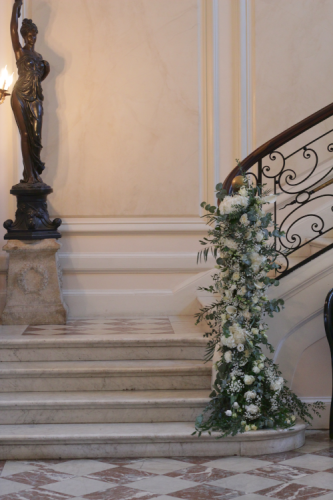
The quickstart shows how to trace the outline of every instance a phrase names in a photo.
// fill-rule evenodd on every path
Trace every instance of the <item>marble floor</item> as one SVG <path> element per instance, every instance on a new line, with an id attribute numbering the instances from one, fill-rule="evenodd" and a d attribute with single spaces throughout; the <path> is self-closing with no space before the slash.
<path id="1" fill-rule="evenodd" d="M 307 500 L 312 499 L 333 500 L 333 442 L 329 441 L 328 431 L 307 431 L 305 446 L 298 450 L 285 453 L 251 457 L 216 457 L 128 459 L 60 460 L 30 461 L 0 461 L 0 500 L 160 500 L 229 500 L 233 499 L 252 500 Z"/>

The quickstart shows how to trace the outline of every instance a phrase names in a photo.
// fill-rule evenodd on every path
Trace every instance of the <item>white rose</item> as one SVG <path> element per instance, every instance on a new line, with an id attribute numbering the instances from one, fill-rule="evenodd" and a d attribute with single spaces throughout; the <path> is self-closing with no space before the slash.
<path id="1" fill-rule="evenodd" d="M 226 312 L 231 315 L 235 314 L 237 311 L 236 307 L 230 305 L 226 307 Z"/>
<path id="2" fill-rule="evenodd" d="M 274 380 L 276 381 L 272 381 L 270 385 L 270 389 L 274 391 L 280 391 L 282 389 L 284 382 L 283 378 L 281 377 L 278 378 Z"/>
<path id="3" fill-rule="evenodd" d="M 243 312 L 243 315 L 245 319 L 250 320 L 251 318 L 251 313 L 247 310 Z"/>
<path id="4" fill-rule="evenodd" d="M 254 383 L 255 379 L 255 377 L 251 375 L 245 375 L 244 377 L 244 381 L 245 385 L 252 385 Z"/>
<path id="5" fill-rule="evenodd" d="M 253 335 L 258 335 L 259 334 L 259 330 L 256 328 L 252 328 L 251 333 L 252 331 Z"/>
<path id="6" fill-rule="evenodd" d="M 247 196 L 247 190 L 245 186 L 242 186 L 239 190 L 239 195 L 243 196 Z"/>
<path id="7" fill-rule="evenodd" d="M 257 302 L 258 304 L 258 299 L 259 301 L 258 297 L 254 296 L 252 299 L 252 303 L 256 304 Z"/>
<path id="8" fill-rule="evenodd" d="M 224 294 L 227 299 L 231 299 L 232 297 L 232 292 L 229 290 L 225 290 Z M 227 306 L 230 307 L 234 307 L 232 306 Z M 236 309 L 235 307 L 234 309 Z"/>
<path id="9" fill-rule="evenodd" d="M 228 411 L 225 411 L 226 416 L 232 416 L 232 411 L 230 410 L 226 410 Z"/>
<path id="10" fill-rule="evenodd" d="M 251 413 L 249 414 L 254 415 L 258 413 L 259 411 L 259 407 L 256 405 L 252 404 L 244 407 L 246 408 L 246 409 L 248 413 Z"/>
<path id="11" fill-rule="evenodd" d="M 246 226 L 249 225 L 249 218 L 248 220 L 247 214 L 243 214 L 240 219 L 240 223 Z"/>
<path id="12" fill-rule="evenodd" d="M 226 362 L 226 363 L 230 363 L 232 360 L 232 352 L 230 351 L 226 351 L 224 354 L 224 358 Z"/>
<path id="13" fill-rule="evenodd" d="M 230 249 L 237 250 L 238 247 L 237 242 L 231 239 L 225 239 L 223 240 L 224 246 L 226 246 Z"/>
<path id="14" fill-rule="evenodd" d="M 233 405 L 234 408 L 238 409 L 239 407 L 239 405 L 236 401 Z"/>
<path id="15" fill-rule="evenodd" d="M 254 391 L 247 391 L 244 395 L 244 396 L 247 400 L 250 399 L 255 399 L 256 397 L 256 392 Z"/>
<path id="16" fill-rule="evenodd" d="M 257 374 L 258 373 L 260 373 L 260 370 L 258 366 L 254 366 L 252 369 L 253 372 Z"/>
<path id="17" fill-rule="evenodd" d="M 228 337 L 227 337 L 223 335 L 221 337 L 221 344 L 231 349 L 236 347 L 236 344 L 234 339 L 232 335 L 231 335 Z"/>
<path id="18" fill-rule="evenodd" d="M 265 286 L 266 285 L 262 282 L 255 282 L 254 284 L 257 289 L 263 289 Z"/>
<path id="19" fill-rule="evenodd" d="M 250 230 L 248 230 L 245 234 L 245 238 L 248 239 L 250 239 L 252 235 L 252 231 Z"/>
<path id="20" fill-rule="evenodd" d="M 244 344 L 244 343 L 246 339 L 246 334 L 245 330 L 242 329 L 238 323 L 234 323 L 233 325 L 229 327 L 229 330 L 232 335 L 234 339 L 236 344 Z"/>
<path id="21" fill-rule="evenodd" d="M 252 426 L 251 424 L 251 430 L 256 431 L 257 430 L 257 426 L 253 424 Z"/>
<path id="22" fill-rule="evenodd" d="M 240 288 L 237 293 L 241 296 L 244 296 L 246 294 L 247 290 L 248 289 L 244 286 Z"/>
<path id="23" fill-rule="evenodd" d="M 238 272 L 234 272 L 236 273 L 233 273 L 232 280 L 234 281 L 238 281 L 240 278 L 240 274 Z"/>
<path id="24" fill-rule="evenodd" d="M 240 206 L 247 207 L 249 200 L 247 196 L 236 195 L 234 196 L 226 196 L 221 203 L 219 207 L 221 214 L 229 214 Z"/>
<path id="25" fill-rule="evenodd" d="M 245 427 L 245 432 L 247 432 L 251 430 L 251 427 L 247 425 Z"/>
<path id="26" fill-rule="evenodd" d="M 294 422 L 296 419 L 297 418 L 293 415 L 291 418 L 292 421 Z"/>
<path id="27" fill-rule="evenodd" d="M 261 369 L 265 368 L 264 367 L 264 364 L 263 363 L 259 363 L 258 367 Z"/>
<path id="28" fill-rule="evenodd" d="M 257 242 L 261 242 L 262 241 L 264 237 L 264 233 L 261 231 L 259 231 L 256 235 L 256 240 Z"/>
<path id="29" fill-rule="evenodd" d="M 276 202 L 277 198 L 277 196 L 273 194 L 266 196 L 261 199 L 261 203 L 266 203 L 271 204 Z"/>
<path id="30" fill-rule="evenodd" d="M 237 347 L 238 352 L 240 352 L 244 351 L 244 345 L 242 344 L 238 344 Z"/>
<path id="31" fill-rule="evenodd" d="M 250 254 L 250 258 L 253 270 L 255 271 L 253 272 L 258 272 L 263 263 L 265 262 L 266 258 L 266 257 L 261 255 L 256 252 L 254 252 Z"/>

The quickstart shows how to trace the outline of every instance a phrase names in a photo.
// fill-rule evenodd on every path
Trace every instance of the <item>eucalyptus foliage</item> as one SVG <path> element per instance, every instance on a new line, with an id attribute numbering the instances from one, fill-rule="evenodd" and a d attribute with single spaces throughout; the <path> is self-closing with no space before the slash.
<path id="1" fill-rule="evenodd" d="M 278 255 L 274 247 L 274 237 L 284 236 L 272 222 L 271 212 L 263 210 L 265 204 L 274 203 L 276 197 L 262 191 L 262 186 L 251 186 L 244 175 L 244 184 L 236 195 L 228 196 L 219 183 L 216 187 L 219 204 L 218 208 L 204 202 L 200 205 L 207 211 L 206 217 L 210 226 L 209 235 L 200 242 L 205 247 L 197 256 L 207 258 L 210 251 L 216 259 L 216 272 L 213 277 L 213 285 L 201 289 L 215 294 L 215 301 L 197 314 L 197 323 L 205 319 L 210 329 L 205 335 L 208 339 L 206 360 L 219 359 L 214 365 L 216 377 L 208 406 L 196 421 L 196 433 L 217 431 L 221 437 L 259 429 L 287 429 L 293 426 L 297 417 L 308 423 L 313 419 L 311 411 L 320 417 L 319 410 L 324 409 L 323 403 L 305 404 L 289 389 L 276 364 L 263 353 L 263 345 L 273 354 L 274 350 L 267 337 L 268 326 L 263 319 L 265 315 L 272 317 L 284 307 L 283 299 L 268 300 L 267 289 L 271 286 L 278 286 L 280 281 L 274 278 L 279 265 L 277 259 Z"/>

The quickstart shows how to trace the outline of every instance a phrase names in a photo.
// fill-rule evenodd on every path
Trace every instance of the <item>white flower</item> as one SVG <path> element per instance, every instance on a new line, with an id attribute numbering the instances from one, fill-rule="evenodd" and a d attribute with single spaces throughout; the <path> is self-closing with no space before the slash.
<path id="1" fill-rule="evenodd" d="M 249 414 L 253 415 L 257 414 L 260 410 L 258 406 L 253 404 L 246 406 L 245 407 L 248 413 L 251 413 Z"/>
<path id="2" fill-rule="evenodd" d="M 247 290 L 248 289 L 244 286 L 240 288 L 237 293 L 241 296 L 244 296 L 246 294 Z"/>
<path id="3" fill-rule="evenodd" d="M 259 334 L 259 330 L 256 328 L 252 328 L 251 331 L 254 335 L 258 335 Z"/>
<path id="4" fill-rule="evenodd" d="M 263 369 L 265 365 L 263 364 L 265 363 L 259 363 L 258 367 L 261 369 Z"/>
<path id="5" fill-rule="evenodd" d="M 252 252 L 250 255 L 251 265 L 252 263 L 252 268 L 254 272 L 258 272 L 263 263 L 265 262 L 266 258 L 266 257 L 261 255 L 256 252 Z"/>
<path id="6" fill-rule="evenodd" d="M 278 378 L 271 382 L 270 387 L 271 390 L 276 391 L 281 391 L 282 388 L 284 383 L 284 379 L 281 377 Z"/>
<path id="7" fill-rule="evenodd" d="M 247 196 L 247 190 L 245 186 L 242 186 L 239 190 L 239 195 L 243 196 Z"/>
<path id="8" fill-rule="evenodd" d="M 262 282 L 255 282 L 254 284 L 257 289 L 261 289 L 265 287 L 265 284 Z"/>
<path id="9" fill-rule="evenodd" d="M 230 410 L 226 410 L 228 411 L 225 411 L 226 416 L 232 416 L 232 411 Z"/>
<path id="10" fill-rule="evenodd" d="M 258 297 L 254 296 L 252 299 L 252 303 L 254 304 L 258 303 L 258 299 L 259 301 Z"/>
<path id="11" fill-rule="evenodd" d="M 236 344 L 234 339 L 232 335 L 231 335 L 228 337 L 227 337 L 223 335 L 221 337 L 221 344 L 231 349 L 236 347 Z"/>
<path id="12" fill-rule="evenodd" d="M 251 430 L 256 431 L 257 430 L 257 426 L 253 424 L 252 426 L 251 424 Z"/>
<path id="13" fill-rule="evenodd" d="M 230 351 L 226 351 L 224 354 L 224 358 L 226 362 L 226 363 L 230 363 L 232 360 L 232 352 Z"/>
<path id="14" fill-rule="evenodd" d="M 227 319 L 225 314 L 221 314 L 221 326 L 222 326 L 226 323 Z"/>
<path id="15" fill-rule="evenodd" d="M 247 432 L 251 430 L 251 427 L 247 425 L 245 427 L 245 432 Z"/>
<path id="16" fill-rule="evenodd" d="M 260 368 L 258 366 L 254 366 L 252 369 L 253 372 L 257 374 L 258 373 L 260 373 Z"/>
<path id="17" fill-rule="evenodd" d="M 256 235 L 256 240 L 257 242 L 261 242 L 262 241 L 264 237 L 264 233 L 261 231 L 259 231 Z"/>
<path id="18" fill-rule="evenodd" d="M 240 206 L 244 207 L 248 207 L 249 200 L 247 196 L 237 195 L 233 196 L 226 196 L 221 203 L 219 207 L 221 214 L 229 214 Z"/>
<path id="19" fill-rule="evenodd" d="M 277 198 L 277 196 L 273 194 L 266 196 L 261 199 L 261 203 L 266 203 L 271 204 L 276 202 Z"/>
<path id="20" fill-rule="evenodd" d="M 296 419 L 297 418 L 293 415 L 291 418 L 292 421 L 294 422 Z"/>
<path id="21" fill-rule="evenodd" d="M 232 297 L 232 292 L 229 290 L 225 290 L 224 295 L 225 293 L 225 297 L 228 299 L 231 299 Z M 227 306 L 230 307 L 234 307 L 232 306 Z M 228 313 L 231 314 L 233 313 Z M 236 309 L 235 307 L 234 309 Z"/>
<path id="22" fill-rule="evenodd" d="M 238 344 L 237 347 L 238 352 L 240 352 L 244 351 L 244 345 L 242 344 Z"/>
<path id="23" fill-rule="evenodd" d="M 229 272 L 229 270 L 225 270 L 227 271 L 221 271 L 220 274 L 220 278 L 223 278 L 228 276 Z"/>
<path id="24" fill-rule="evenodd" d="M 249 218 L 248 220 L 247 214 L 243 214 L 240 219 L 240 223 L 246 226 L 249 225 Z"/>
<path id="25" fill-rule="evenodd" d="M 239 408 L 239 405 L 236 401 L 233 405 L 234 408 L 237 409 Z"/>
<path id="26" fill-rule="evenodd" d="M 229 238 L 227 238 L 223 240 L 224 246 L 225 246 L 231 249 L 237 250 L 238 247 L 237 242 Z"/>
<path id="27" fill-rule="evenodd" d="M 238 272 L 234 272 L 236 273 L 233 273 L 232 280 L 234 281 L 238 281 L 240 278 L 240 274 Z"/>
<path id="28" fill-rule="evenodd" d="M 246 334 L 245 330 L 242 329 L 238 323 L 234 323 L 233 325 L 229 327 L 229 330 L 233 337 L 236 344 L 244 344 L 244 343 L 246 339 Z"/>
<path id="29" fill-rule="evenodd" d="M 250 320 L 251 318 L 251 313 L 247 310 L 243 312 L 243 315 L 245 319 Z"/>
<path id="30" fill-rule="evenodd" d="M 255 377 L 251 375 L 245 375 L 244 377 L 244 381 L 245 385 L 250 385 L 254 383 L 255 379 Z"/>
<path id="31" fill-rule="evenodd" d="M 290 419 L 286 419 L 286 423 L 289 424 L 291 423 Z"/>
<path id="32" fill-rule="evenodd" d="M 244 395 L 244 396 L 247 400 L 251 399 L 255 399 L 256 397 L 256 392 L 254 391 L 247 391 Z"/>
<path id="33" fill-rule="evenodd" d="M 237 310 L 236 307 L 230 305 L 226 307 L 226 312 L 231 315 L 235 314 Z"/>
<path id="34" fill-rule="evenodd" d="M 245 238 L 248 239 L 250 239 L 252 235 L 252 231 L 250 230 L 248 230 L 245 234 Z"/>

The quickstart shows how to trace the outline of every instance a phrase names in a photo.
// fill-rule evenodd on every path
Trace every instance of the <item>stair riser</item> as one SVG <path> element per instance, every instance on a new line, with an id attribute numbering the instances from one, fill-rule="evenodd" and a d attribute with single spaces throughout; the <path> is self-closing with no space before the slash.
<path id="1" fill-rule="evenodd" d="M 92 377 L 88 375 L 81 377 L 71 377 L 33 378 L 23 377 L 0 379 L 0 392 L 54 392 L 83 391 L 129 391 L 134 390 L 138 391 L 151 390 L 179 390 L 210 389 L 211 383 L 211 376 L 203 374 L 198 376 L 184 375 L 173 375 L 169 374 L 159 375 L 152 373 L 151 375 L 141 376 Z"/>
<path id="2" fill-rule="evenodd" d="M 108 409 L 98 408 L 58 409 L 49 409 L 51 410 L 39 409 L 34 410 L 26 409 L 20 409 L 0 410 L 0 425 L 39 424 L 68 424 L 81 423 L 85 424 L 92 423 L 130 423 L 171 422 L 186 422 L 190 421 L 194 422 L 197 416 L 201 414 L 205 406 L 188 407 L 135 408 L 124 408 Z"/>
<path id="3" fill-rule="evenodd" d="M 16 362 L 20 361 L 24 362 L 39 361 L 85 361 L 140 360 L 166 360 L 171 359 L 194 360 L 200 360 L 204 359 L 205 347 L 181 347 L 177 346 L 173 347 L 152 347 L 148 346 L 146 347 L 127 347 L 76 348 L 69 348 L 63 347 L 59 348 L 35 349 L 30 348 L 20 349 L 13 348 L 7 349 L 0 349 L 0 362 Z"/>
<path id="4" fill-rule="evenodd" d="M 212 456 L 220 457 L 236 455 L 247 456 L 267 454 L 292 450 L 299 448 L 304 445 L 305 437 L 304 430 L 295 435 L 288 435 L 288 433 L 280 433 L 279 439 L 267 439 L 255 441 L 245 439 L 241 441 L 224 441 L 213 436 L 209 439 L 195 436 L 189 441 L 190 432 L 186 439 L 179 438 L 177 442 L 164 441 L 160 443 L 157 435 L 149 439 L 142 437 L 140 441 L 134 438 L 132 443 L 127 439 L 125 443 L 119 442 L 113 443 L 110 438 L 104 440 L 91 438 L 88 442 L 83 443 L 78 440 L 50 439 L 49 437 L 33 439 L 19 443 L 15 439 L 11 444 L 8 439 L 0 443 L 0 460 L 74 459 L 84 459 L 106 457 L 136 457 L 143 458 L 157 457 Z"/>

